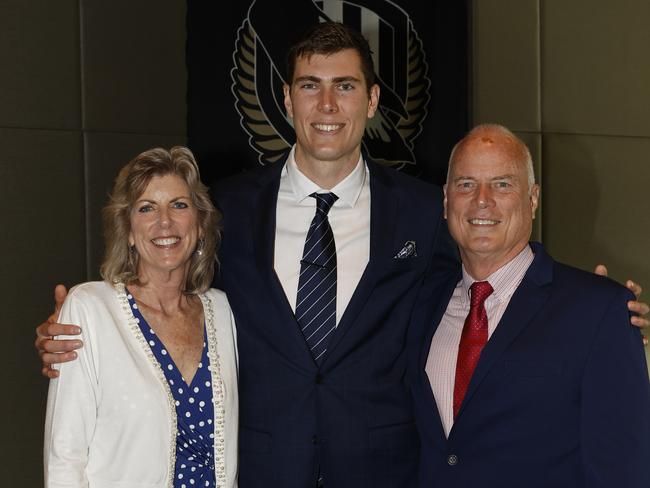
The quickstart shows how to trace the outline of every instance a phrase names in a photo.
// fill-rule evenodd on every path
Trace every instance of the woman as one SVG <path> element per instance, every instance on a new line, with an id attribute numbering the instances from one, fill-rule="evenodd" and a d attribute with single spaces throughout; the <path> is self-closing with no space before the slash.
<path id="1" fill-rule="evenodd" d="M 79 352 L 80 360 L 61 365 L 59 378 L 50 382 L 45 433 L 45 478 L 47 487 L 235 487 L 237 480 L 237 365 L 234 323 L 225 294 L 208 288 L 212 279 L 215 251 L 220 235 L 217 227 L 219 216 L 200 181 L 197 166 L 189 149 L 176 147 L 168 151 L 157 148 L 142 153 L 120 170 L 108 205 L 103 209 L 107 251 L 101 269 L 104 281 L 81 284 L 70 291 L 58 320 L 81 325 L 84 346 Z"/>

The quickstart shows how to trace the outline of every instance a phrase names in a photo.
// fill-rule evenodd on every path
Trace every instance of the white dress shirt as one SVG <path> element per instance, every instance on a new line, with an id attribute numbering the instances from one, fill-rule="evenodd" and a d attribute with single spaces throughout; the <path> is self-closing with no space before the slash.
<path id="1" fill-rule="evenodd" d="M 463 279 L 457 284 L 444 315 L 433 337 L 425 369 L 431 385 L 446 436 L 449 436 L 453 423 L 453 396 L 457 356 L 463 327 L 470 308 L 470 287 L 476 280 L 469 275 L 463 265 Z M 488 341 L 496 328 L 507 307 L 512 296 L 522 280 L 534 258 L 531 248 L 527 245 L 516 257 L 490 275 L 487 280 L 495 291 L 484 301 L 488 320 Z"/>
<path id="2" fill-rule="evenodd" d="M 322 193 L 333 192 L 338 198 L 330 210 L 328 216 L 335 240 L 337 261 L 337 290 L 336 323 L 338 324 L 356 288 L 369 260 L 370 238 L 370 190 L 368 170 L 361 156 L 353 171 L 343 180 L 330 190 L 323 189 L 300 172 L 294 158 L 295 146 L 289 155 L 281 174 L 276 213 L 276 227 L 274 253 L 274 268 L 292 309 L 295 313 L 296 300 L 302 255 L 307 232 L 316 211 L 316 199 L 308 196 L 315 192 Z"/>

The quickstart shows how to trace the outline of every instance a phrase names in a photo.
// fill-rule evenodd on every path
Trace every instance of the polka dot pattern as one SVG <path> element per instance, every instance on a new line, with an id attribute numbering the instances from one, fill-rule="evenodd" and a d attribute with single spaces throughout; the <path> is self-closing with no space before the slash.
<path id="1" fill-rule="evenodd" d="M 126 292 L 133 315 L 138 319 L 138 324 L 152 351 L 160 365 L 170 386 L 175 401 L 178 433 L 176 441 L 176 462 L 173 487 L 178 488 L 185 488 L 196 486 L 211 488 L 216 486 L 214 460 L 214 433 L 212 419 L 214 415 L 212 398 L 211 377 L 209 369 L 207 339 L 204 335 L 202 356 L 195 375 L 188 386 L 162 342 L 155 334 L 141 314 L 131 294 Z"/>
<path id="2" fill-rule="evenodd" d="M 460 342 L 456 367 L 453 400 L 453 414 L 456 419 L 474 371 L 488 338 L 488 322 L 484 302 L 494 290 L 488 281 L 482 282 L 474 282 L 470 288 L 471 297 L 469 313 L 464 323 Z"/>

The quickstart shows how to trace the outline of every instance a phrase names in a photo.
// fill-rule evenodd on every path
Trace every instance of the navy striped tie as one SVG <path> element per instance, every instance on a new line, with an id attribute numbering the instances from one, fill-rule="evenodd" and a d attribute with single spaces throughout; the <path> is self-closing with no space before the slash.
<path id="1" fill-rule="evenodd" d="M 327 216 L 330 209 L 338 197 L 332 193 L 313 193 L 309 196 L 316 199 L 317 208 L 306 237 L 301 266 L 298 288 L 295 314 L 307 343 L 316 362 L 320 364 L 327 348 L 328 338 L 336 327 L 336 312 L 337 270 L 336 247 L 332 230 Z"/>

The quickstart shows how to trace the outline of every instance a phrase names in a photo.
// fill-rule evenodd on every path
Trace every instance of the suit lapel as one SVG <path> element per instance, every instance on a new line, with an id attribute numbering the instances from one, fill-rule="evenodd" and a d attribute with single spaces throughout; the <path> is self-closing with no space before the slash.
<path id="1" fill-rule="evenodd" d="M 371 210 L 370 227 L 370 255 L 368 264 L 329 343 L 328 350 L 324 363 L 329 362 L 342 338 L 348 333 L 354 322 L 374 288 L 383 268 L 382 258 L 391 255 L 396 221 L 399 198 L 392 189 L 393 183 L 382 167 L 366 158 L 370 177 Z"/>
<path id="2" fill-rule="evenodd" d="M 292 346 L 301 350 L 312 364 L 313 359 L 285 293 L 274 269 L 274 253 L 277 204 L 281 173 L 287 158 L 273 164 L 268 170 L 261 173 L 258 179 L 259 191 L 253 206 L 255 216 L 252 223 L 252 234 L 254 242 L 254 253 L 257 266 L 264 284 L 264 289 L 268 291 L 277 310 L 279 320 L 268 320 L 269 328 L 280 325 L 280 331 L 270 330 L 269 333 L 293 337 Z"/>
<path id="3" fill-rule="evenodd" d="M 538 244 L 533 243 L 531 246 L 535 254 L 535 258 L 521 283 L 513 295 L 508 306 L 497 327 L 483 350 L 480 358 L 471 380 L 458 416 L 458 420 L 462 419 L 463 412 L 485 377 L 509 346 L 530 323 L 548 299 L 550 293 L 547 286 L 552 280 L 552 273 L 553 261 Z"/>
<path id="4" fill-rule="evenodd" d="M 254 218 L 252 231 L 253 235 L 256 261 L 259 269 L 265 272 L 273 269 L 273 263 L 276 221 L 276 211 L 281 171 L 285 162 L 278 162 L 267 171 L 261 173 L 260 177 L 258 178 L 259 190 L 256 201 L 252 204 Z"/>
<path id="5" fill-rule="evenodd" d="M 439 281 L 428 290 L 427 295 L 422 301 L 430 306 L 425 307 L 429 310 L 429 315 L 421 320 L 426 331 L 423 336 L 422 345 L 419 356 L 419 370 L 424 371 L 426 364 L 433 337 L 441 321 L 458 281 L 462 279 L 462 275 L 459 271 L 458 273 L 453 273 L 451 277 L 447 278 L 442 282 Z M 438 279 L 435 275 L 427 280 Z M 420 321 L 420 319 L 415 320 Z"/>
<path id="6" fill-rule="evenodd" d="M 426 411 L 431 412 L 431 422 L 426 424 L 431 430 L 431 439 L 441 443 L 446 443 L 446 437 L 437 405 L 426 370 L 426 366 L 433 337 L 441 321 L 458 281 L 462 278 L 462 273 L 445 273 L 439 277 L 435 275 L 428 278 L 434 284 L 429 287 L 429 283 L 424 283 L 427 288 L 427 294 L 422 298 L 420 307 L 424 307 L 424 313 L 416 315 L 412 320 L 411 327 L 423 327 L 425 332 L 423 333 L 418 358 L 417 381 L 427 405 Z"/>

